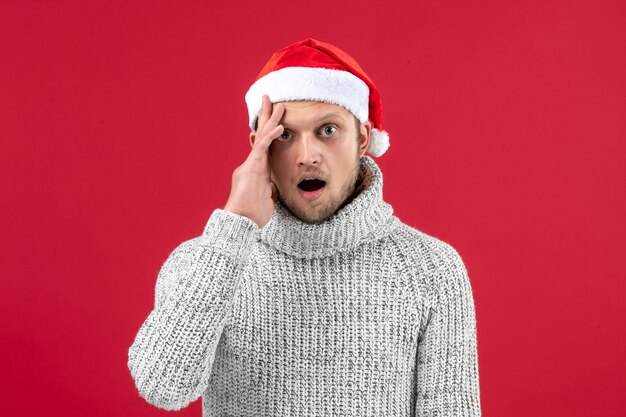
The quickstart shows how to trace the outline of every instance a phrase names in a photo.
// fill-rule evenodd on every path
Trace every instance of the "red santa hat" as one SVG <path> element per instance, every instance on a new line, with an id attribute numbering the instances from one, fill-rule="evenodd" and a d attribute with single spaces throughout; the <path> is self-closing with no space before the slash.
<path id="1" fill-rule="evenodd" d="M 389 134 L 382 129 L 382 112 L 380 95 L 375 85 L 355 60 L 349 55 L 335 46 L 311 38 L 307 38 L 284 48 L 274 53 L 245 95 L 249 116 L 250 129 L 254 129 L 255 122 L 262 105 L 262 95 L 268 95 L 271 102 L 305 100 L 320 101 L 338 105 L 353 113 L 362 124 L 370 119 L 372 126 L 370 142 L 367 152 L 376 157 L 382 156 L 389 147 Z"/>

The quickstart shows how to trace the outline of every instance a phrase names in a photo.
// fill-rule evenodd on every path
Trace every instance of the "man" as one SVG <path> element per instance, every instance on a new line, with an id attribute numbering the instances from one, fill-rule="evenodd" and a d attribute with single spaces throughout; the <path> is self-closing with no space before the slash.
<path id="1" fill-rule="evenodd" d="M 474 302 L 467 272 L 459 255 L 450 245 L 402 223 L 382 197 L 382 172 L 367 152 L 378 157 L 388 149 L 388 135 L 382 130 L 380 97 L 374 85 L 352 57 L 332 45 L 310 38 L 276 51 L 246 95 L 253 148 L 244 163 L 233 172 L 231 193 L 224 208 L 213 211 L 202 235 L 179 245 L 168 257 L 157 278 L 154 309 L 142 325 L 129 352 L 128 365 L 141 397 L 160 408 L 176 410 L 203 396 L 203 416 L 480 416 L 480 410 Z"/>

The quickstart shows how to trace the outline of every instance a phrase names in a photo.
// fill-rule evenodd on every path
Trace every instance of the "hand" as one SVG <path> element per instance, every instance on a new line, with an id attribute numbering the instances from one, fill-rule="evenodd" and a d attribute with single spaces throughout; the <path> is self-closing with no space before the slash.
<path id="1" fill-rule="evenodd" d="M 258 124 L 252 149 L 244 163 L 235 169 L 232 176 L 231 192 L 224 210 L 245 216 L 251 219 L 261 228 L 268 223 L 273 213 L 278 193 L 275 185 L 270 181 L 270 168 L 268 150 L 272 141 L 283 133 L 284 127 L 278 123 L 284 112 L 284 106 L 280 103 L 275 104 L 275 109 L 266 94 L 264 95 L 261 109 L 258 120 Z"/>

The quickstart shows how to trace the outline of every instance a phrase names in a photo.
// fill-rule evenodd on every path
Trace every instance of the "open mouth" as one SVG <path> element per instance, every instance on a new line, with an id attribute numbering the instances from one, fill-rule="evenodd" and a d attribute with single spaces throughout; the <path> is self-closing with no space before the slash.
<path id="1" fill-rule="evenodd" d="M 298 184 L 298 187 L 302 190 L 306 192 L 313 192 L 319 190 L 324 187 L 326 183 L 324 181 L 317 179 L 305 179 Z"/>

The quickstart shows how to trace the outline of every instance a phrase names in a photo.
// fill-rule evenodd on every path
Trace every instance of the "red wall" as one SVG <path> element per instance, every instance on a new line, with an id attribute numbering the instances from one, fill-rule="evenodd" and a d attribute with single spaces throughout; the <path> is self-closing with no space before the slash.
<path id="1" fill-rule="evenodd" d="M 402 220 L 453 245 L 461 253 L 470 274 L 477 310 L 481 399 L 485 416 L 622 416 L 626 412 L 624 295 L 626 285 L 625 228 L 626 130 L 626 3 L 622 1 L 445 1 L 385 2 L 377 7 L 360 2 L 228 2 L 213 6 L 210 2 L 4 1 L 0 4 L 0 211 L 2 288 L 0 292 L 3 415 L 90 416 L 169 416 L 140 399 L 126 366 L 128 347 L 153 304 L 155 278 L 168 253 L 182 241 L 200 234 L 212 210 L 226 203 L 232 170 L 243 161 L 249 149 L 245 92 L 273 51 L 308 36 L 336 44 L 353 55 L 377 84 L 383 97 L 384 127 L 391 135 L 391 149 L 379 161 L 385 177 L 385 196 Z M 176 415 L 200 416 L 200 401 Z"/>

